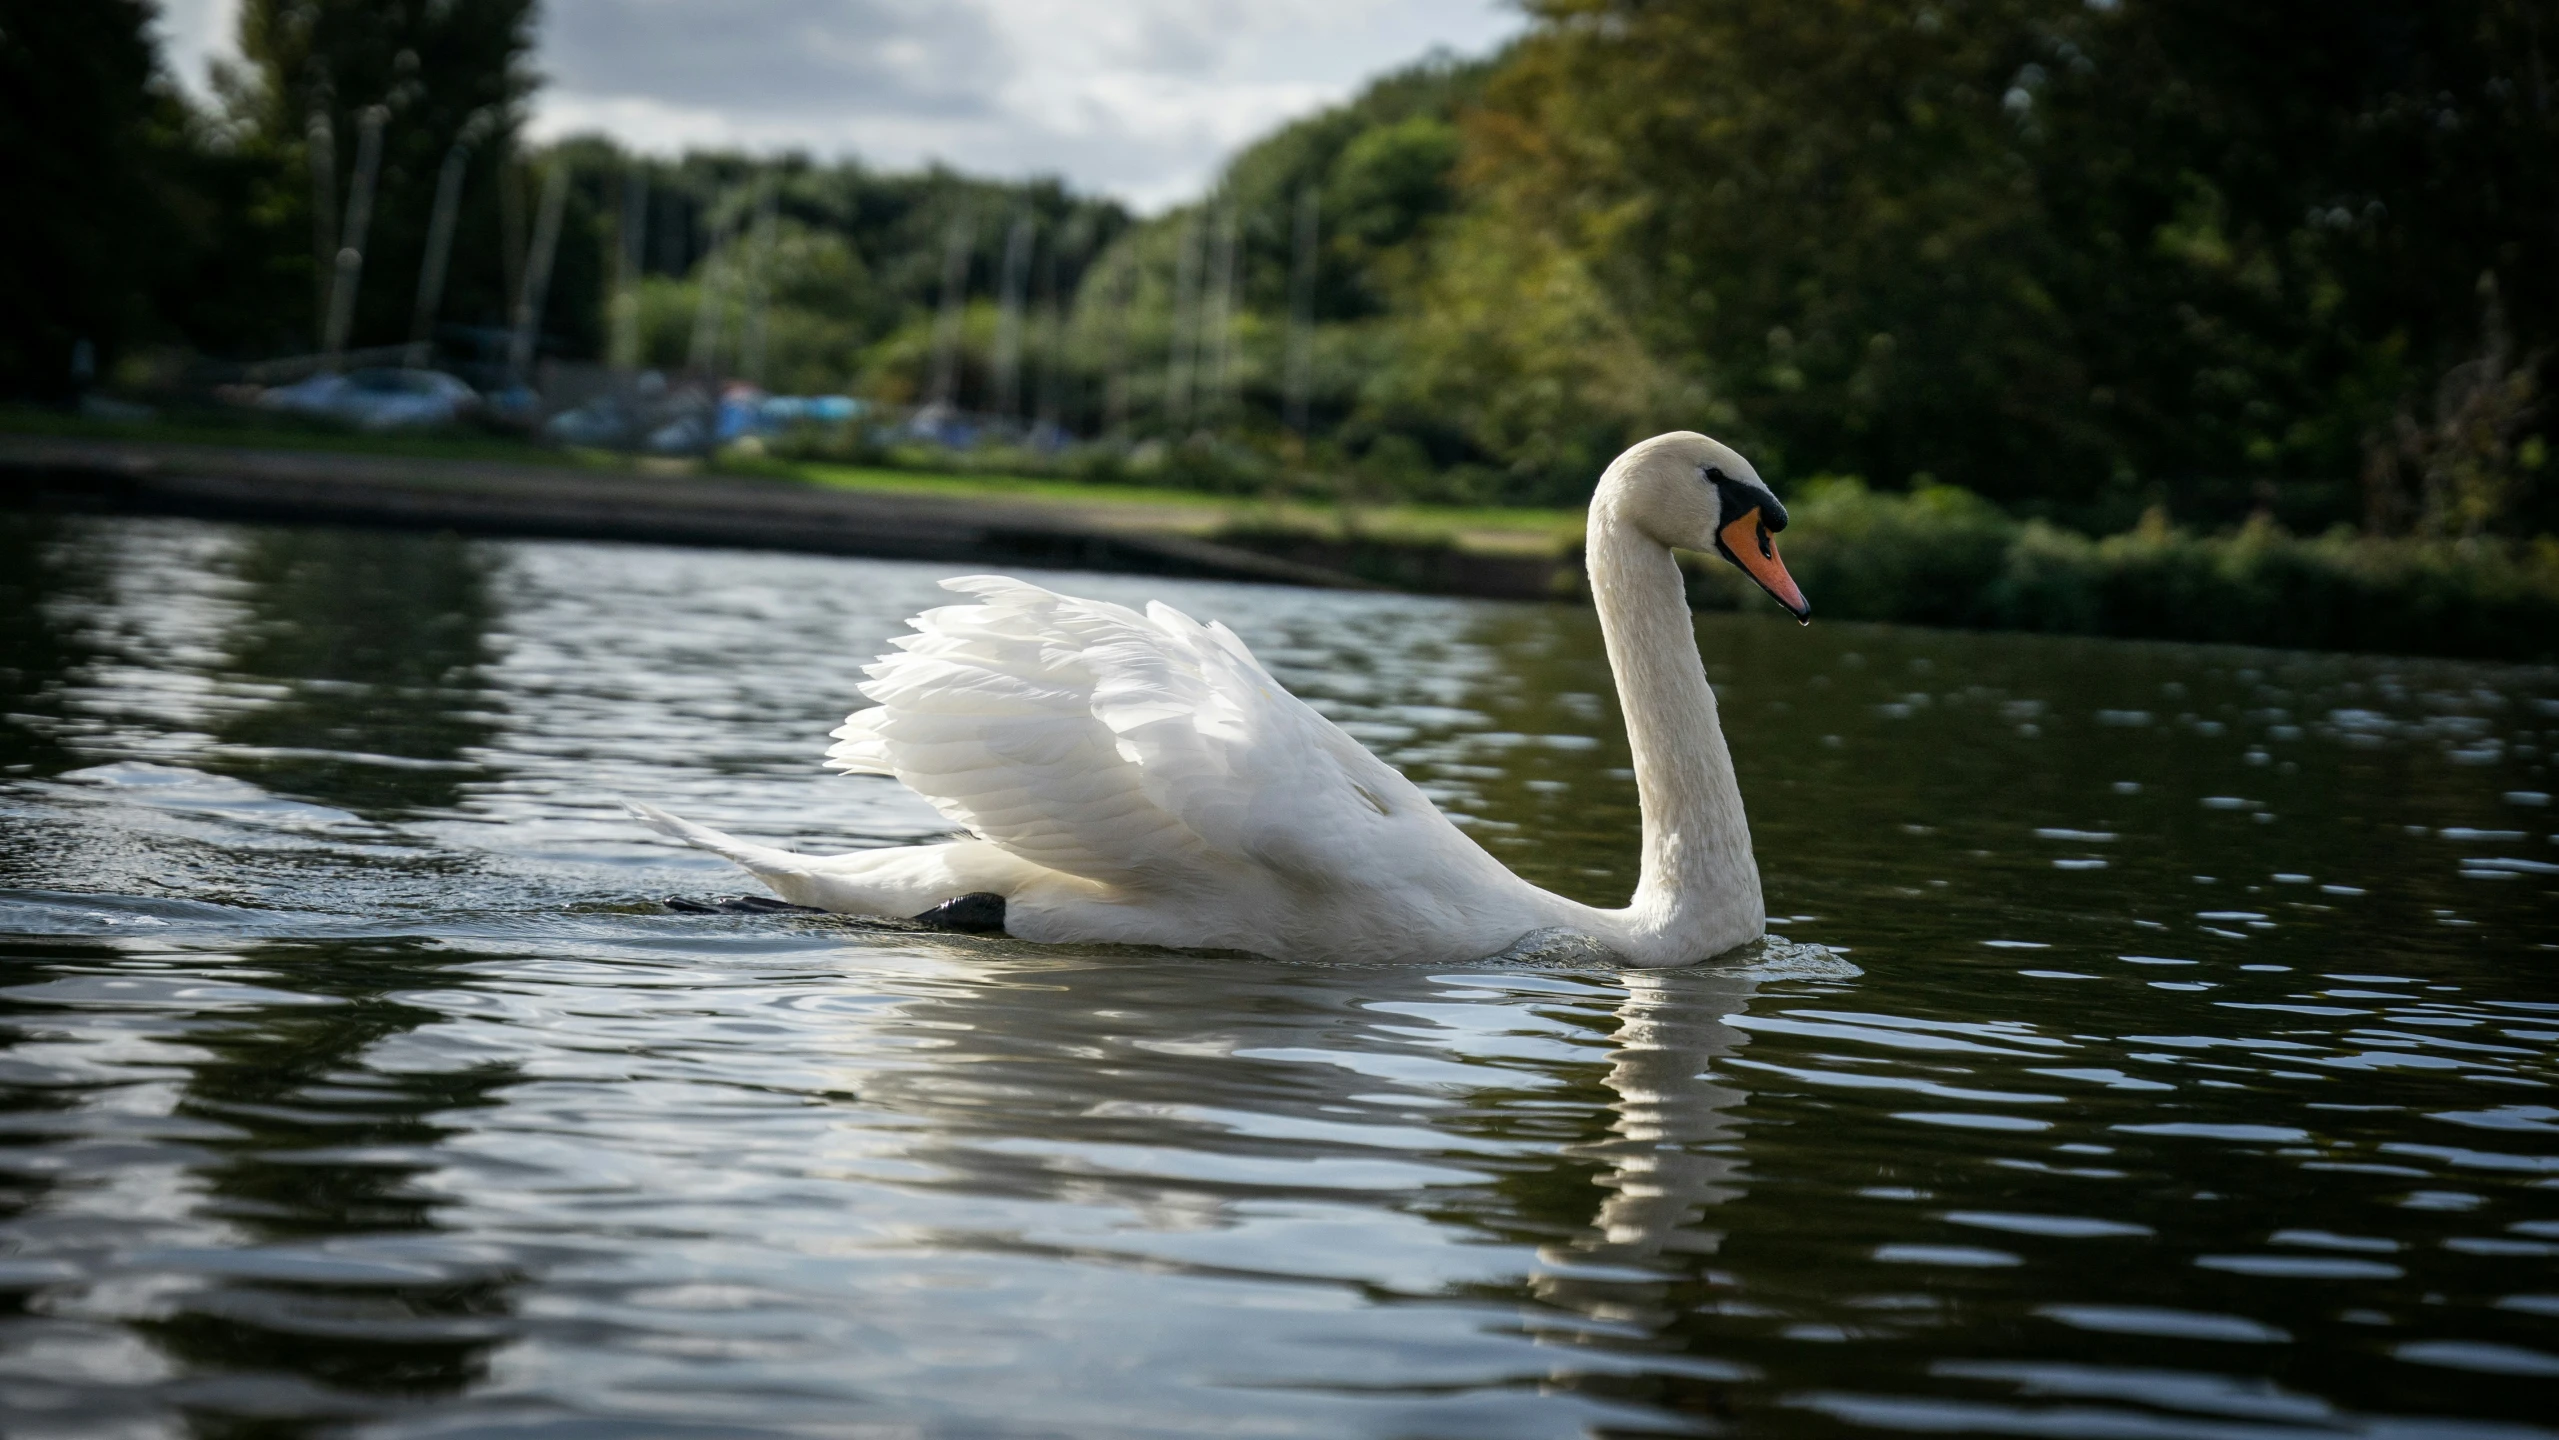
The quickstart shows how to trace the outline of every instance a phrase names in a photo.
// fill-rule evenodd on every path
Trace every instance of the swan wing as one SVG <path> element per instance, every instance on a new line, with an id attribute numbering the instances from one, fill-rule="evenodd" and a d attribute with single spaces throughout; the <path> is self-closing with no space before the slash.
<path id="1" fill-rule="evenodd" d="M 897 651 L 868 668 L 862 693 L 879 704 L 847 718 L 828 757 L 833 769 L 894 775 L 971 832 L 1033 863 L 1103 883 L 1157 891 L 1216 887 L 1249 866 L 1301 884 L 1368 884 L 1453 845 L 1489 861 L 1412 784 L 1279 684 L 1231 631 L 1156 603 L 1144 610 L 1064 596 L 1009 578 L 974 575 L 944 582 L 976 601 L 920 614 Z"/>

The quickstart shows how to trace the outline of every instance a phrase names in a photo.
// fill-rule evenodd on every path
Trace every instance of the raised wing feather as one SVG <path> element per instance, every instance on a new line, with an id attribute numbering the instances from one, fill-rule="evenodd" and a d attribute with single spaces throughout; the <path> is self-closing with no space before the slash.
<path id="1" fill-rule="evenodd" d="M 1242 865 L 1312 882 L 1367 878 L 1429 830 L 1433 841 L 1467 843 L 1411 784 L 1278 684 L 1223 625 L 1203 625 L 1159 603 L 1142 614 L 1122 606 L 1061 596 L 1011 578 L 976 576 L 944 582 L 978 603 L 937 608 L 918 617 L 897 652 L 868 667 L 863 693 L 879 705 L 848 717 L 828 758 L 834 769 L 895 775 L 973 833 L 1035 863 L 1103 883 L 1151 890 L 1214 886 Z"/>

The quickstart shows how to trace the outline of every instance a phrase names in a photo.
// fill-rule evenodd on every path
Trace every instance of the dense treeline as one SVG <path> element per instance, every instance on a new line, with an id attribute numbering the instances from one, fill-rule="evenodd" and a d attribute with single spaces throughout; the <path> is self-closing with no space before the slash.
<path id="1" fill-rule="evenodd" d="M 1410 163 L 1445 156 L 1438 188 L 1405 179 L 1415 225 L 1379 253 L 1326 255 L 1360 270 L 1385 317 L 1354 375 L 1330 376 L 1349 431 L 1412 436 L 1442 465 L 1489 465 L 1508 498 L 1571 499 L 1629 435 L 1699 424 L 1744 443 L 1776 474 L 1852 473 L 1889 487 L 1942 481 L 2090 529 L 2121 529 L 2154 504 L 2213 523 L 2263 511 L 2301 529 L 2346 522 L 2384 532 L 2546 532 L 2559 522 L 2546 382 L 2559 323 L 2559 13 L 2526 0 L 2232 6 L 2185 0 L 1875 3 L 1871 0 L 1539 0 L 1532 33 L 1490 65 L 1447 72 L 1424 116 L 1396 104 L 1413 76 L 1277 137 L 1236 163 L 1225 192 L 1245 201 L 1277 171 L 1325 181 L 1324 162 L 1395 145 Z"/>
<path id="2" fill-rule="evenodd" d="M 56 398 L 72 386 L 74 350 L 83 339 L 103 369 L 151 353 L 244 361 L 313 353 L 325 345 L 332 288 L 363 209 L 362 254 L 343 343 L 355 350 L 404 345 L 417 334 L 438 194 L 449 170 L 456 182 L 447 262 L 423 329 L 447 359 L 484 359 L 502 350 L 542 259 L 544 191 L 554 169 L 565 177 L 536 320 L 540 354 L 741 372 L 750 329 L 772 383 L 792 389 L 897 388 L 904 371 L 881 372 L 872 354 L 936 310 L 954 228 L 963 233 L 961 284 L 988 292 L 1011 225 L 1026 218 L 1070 253 L 1044 264 L 1037 283 L 1071 296 L 1086 260 L 1128 226 L 1121 206 L 1068 194 L 1056 180 L 1002 184 L 938 169 L 903 176 L 801 158 L 698 153 L 673 162 L 631 156 L 595 138 L 533 148 L 520 139 L 529 96 L 535 1 L 245 0 L 240 17 L 241 63 L 217 74 L 214 106 L 193 107 L 152 56 L 148 0 L 0 1 L 0 151 L 10 158 L 17 261 L 0 274 L 0 393 Z M 613 357 L 618 328 L 640 353 Z"/>
<path id="3" fill-rule="evenodd" d="M 521 250 L 502 245 L 505 165 L 535 82 L 528 63 L 534 0 L 457 0 L 435 5 L 388 5 L 362 0 L 243 0 L 239 32 L 243 61 L 217 75 L 218 105 L 194 107 L 152 55 L 149 0 L 0 0 L 1 147 L 18 171 L 8 182 L 20 259 L 0 274 L 9 323 L 0 345 L 0 392 L 55 397 L 72 385 L 71 355 L 84 339 L 103 366 L 165 344 L 242 359 L 317 350 L 370 110 L 380 120 L 375 192 L 351 334 L 358 345 L 406 341 L 434 193 L 447 156 L 458 147 L 482 163 L 466 166 L 442 315 L 502 327 Z M 563 317 L 593 311 L 595 258 L 573 246 L 561 253 Z"/>
<path id="4" fill-rule="evenodd" d="M 852 389 L 894 405 L 933 402 L 1098 439 L 1109 467 L 1253 487 L 1354 480 L 1369 494 L 1569 504 L 1625 440 L 1671 426 L 1707 428 L 1749 449 L 1777 479 L 1854 474 L 1882 491 L 1960 485 L 2024 516 L 2105 533 L 2159 507 L 2178 521 L 2467 537 L 2559 530 L 2549 387 L 2559 314 L 2559 17 L 2544 0 L 2268 0 L 1533 0 L 1529 32 L 1488 60 L 1424 62 L 1246 149 L 1199 202 L 1146 221 L 1060 187 L 727 154 L 643 161 L 591 139 L 532 153 L 519 143 L 533 0 L 249 0 L 219 113 L 195 113 L 153 69 L 139 0 L 68 7 L 0 0 L 0 141 L 33 203 L 1 290 L 0 389 L 58 392 L 79 337 L 111 358 L 151 343 L 246 359 L 316 346 L 369 112 L 381 119 L 380 183 L 350 344 L 408 339 L 438 176 L 461 164 L 456 246 L 435 329 L 453 347 L 502 334 L 522 296 L 548 176 L 564 174 L 556 264 L 540 322 L 547 354 L 757 375 L 781 389 Z"/>
<path id="5" fill-rule="evenodd" d="M 955 294 L 987 298 L 1001 289 L 1016 226 L 1028 234 L 1014 279 L 1024 308 L 1062 303 L 1082 284 L 1091 261 L 1131 225 L 1126 210 L 1113 202 L 1074 195 L 1055 179 L 999 184 L 938 167 L 913 174 L 886 174 L 852 161 L 818 164 L 804 157 L 697 153 L 672 162 L 629 156 L 598 139 L 568 141 L 553 152 L 613 216 L 595 243 L 635 261 L 630 362 L 661 368 L 759 369 L 762 383 L 801 393 L 849 388 L 897 406 L 919 402 L 929 387 L 929 353 L 946 275 L 956 275 Z M 953 346 L 958 398 L 987 395 L 991 360 L 982 343 Z M 744 348 L 751 328 L 762 335 L 759 361 L 750 367 Z"/>
<path id="6" fill-rule="evenodd" d="M 165 273 L 151 256 L 176 206 L 166 187 L 184 169 L 186 108 L 160 84 L 146 29 L 152 13 L 143 0 L 96 0 L 89 4 L 57 5 L 38 0 L 0 0 L 0 191 L 10 198 L 10 220 L 0 227 L 0 392 L 55 393 L 69 384 L 73 348 L 84 336 L 112 343 L 149 323 L 153 286 Z"/>
<path id="7" fill-rule="evenodd" d="M 2018 506 L 2114 528 L 2162 498 L 2191 513 L 2232 516 L 2263 504 L 2293 523 L 2550 528 L 2559 491 L 2523 494 L 2547 450 L 2539 378 L 2559 325 L 2559 18 L 2537 0 L 2281 0 L 2246 6 L 2198 0 L 1987 0 L 1894 4 L 1855 0 L 1539 0 L 1540 27 L 1501 67 L 1468 123 L 1473 211 L 1425 311 L 1479 304 L 1543 265 L 1569 271 L 1657 371 L 1654 388 L 1585 383 L 1575 416 L 1612 394 L 1629 429 L 1703 407 L 1793 472 L 1853 472 L 1891 486 L 1934 475 Z M 1475 392 L 1486 414 L 1514 415 L 1541 390 L 1528 363 Z M 1489 308 L 1467 344 L 1528 346 L 1515 312 Z"/>

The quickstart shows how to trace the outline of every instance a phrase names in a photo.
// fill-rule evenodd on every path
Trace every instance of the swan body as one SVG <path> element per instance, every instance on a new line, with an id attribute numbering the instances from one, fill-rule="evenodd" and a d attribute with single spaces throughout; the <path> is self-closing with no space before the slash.
<path id="1" fill-rule="evenodd" d="M 1628 908 L 1588 907 L 1525 883 L 1457 828 L 1416 786 L 1280 685 L 1223 624 L 1202 624 L 1159 602 L 1141 612 L 988 575 L 943 582 L 972 601 L 920 614 L 859 689 L 875 703 L 837 729 L 827 765 L 844 773 L 891 775 L 929 800 L 970 838 L 813 857 L 752 844 L 645 806 L 632 807 L 652 827 L 735 860 L 787 901 L 843 913 L 912 917 L 965 896 L 1001 897 L 1002 930 L 1019 940 L 1226 949 L 1317 961 L 1454 963 L 1525 948 L 1602 949 L 1636 966 L 1690 964 L 1758 937 L 1765 919 L 1739 788 L 1699 654 L 1672 546 L 1720 550 L 1801 616 L 1805 605 L 1766 539 L 1785 513 L 1741 456 L 1705 437 L 1681 431 L 1633 446 L 1604 475 L 1590 510 L 1588 559 L 1592 587 L 1627 720 L 1643 815 L 1642 879 Z"/>

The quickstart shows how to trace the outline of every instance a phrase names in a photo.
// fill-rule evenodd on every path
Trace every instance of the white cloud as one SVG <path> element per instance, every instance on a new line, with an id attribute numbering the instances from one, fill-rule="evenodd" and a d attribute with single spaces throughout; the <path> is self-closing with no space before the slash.
<path id="1" fill-rule="evenodd" d="M 1516 30 L 1519 16 L 1491 0 L 1114 0 L 551 0 L 540 55 L 552 82 L 537 101 L 536 133 L 547 137 L 594 128 L 661 153 L 692 145 L 788 146 L 900 168 L 940 160 L 969 171 L 1012 176 L 1049 172 L 1151 209 L 1196 193 L 1228 154 L 1281 121 L 1351 94 L 1365 78 L 1442 46 L 1480 53 Z"/>
<path id="2" fill-rule="evenodd" d="M 1049 172 L 1151 209 L 1197 194 L 1227 155 L 1280 122 L 1350 95 L 1367 78 L 1441 46 L 1479 54 L 1518 30 L 1521 16 L 1502 0 L 619 0 L 546 0 L 537 60 L 549 81 L 536 98 L 533 134 L 542 138 L 598 129 L 640 149 L 667 154 L 689 147 L 796 148 L 900 169 L 938 160 L 972 172 L 1017 177 Z M 162 33 L 173 72 L 201 94 L 208 60 L 233 54 L 239 0 L 163 0 Z"/>
<path id="3" fill-rule="evenodd" d="M 211 96 L 208 68 L 214 59 L 237 59 L 236 40 L 240 0 L 161 0 L 158 32 L 165 61 L 174 78 L 199 99 Z"/>

